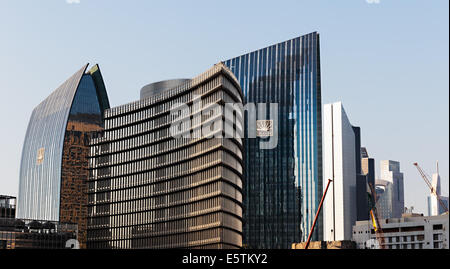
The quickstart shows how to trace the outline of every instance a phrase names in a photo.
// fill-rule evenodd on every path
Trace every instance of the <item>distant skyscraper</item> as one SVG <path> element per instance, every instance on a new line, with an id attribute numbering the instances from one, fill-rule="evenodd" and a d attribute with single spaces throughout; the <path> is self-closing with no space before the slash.
<path id="1" fill-rule="evenodd" d="M 323 129 L 324 179 L 332 179 L 333 181 L 325 199 L 323 208 L 324 216 L 324 241 L 330 241 L 351 240 L 352 236 L 352 228 L 357 220 L 357 175 L 360 175 L 361 166 L 360 149 L 360 129 L 351 125 L 343 107 L 341 102 L 331 104 L 326 104 L 324 107 Z M 364 188 L 364 195 L 366 193 Z"/>
<path id="2" fill-rule="evenodd" d="M 402 216 L 404 209 L 404 186 L 403 173 L 400 172 L 400 163 L 396 161 L 387 160 L 383 160 L 380 164 L 381 172 L 381 179 L 385 180 L 393 184 L 393 193 L 392 202 L 393 218 L 399 218 Z"/>
<path id="3" fill-rule="evenodd" d="M 291 244 L 295 242 L 306 241 L 322 196 L 322 147 L 320 61 L 319 34 L 315 32 L 225 61 L 225 63 L 236 76 L 244 93 L 245 103 L 278 103 L 278 117 L 277 121 L 278 135 L 278 146 L 273 149 L 260 149 L 259 144 L 262 138 L 246 138 L 245 142 L 244 205 L 244 244 L 254 248 L 291 248 Z M 321 240 L 323 232 L 322 217 L 321 215 L 314 231 L 313 240 Z M 272 111 L 268 107 L 267 116 Z"/>
<path id="4" fill-rule="evenodd" d="M 380 161 L 380 178 L 382 179 L 376 181 L 377 196 L 379 201 L 377 203 L 380 205 L 377 208 L 379 209 L 379 213 L 383 215 L 379 217 L 386 219 L 389 218 L 400 218 L 404 210 L 404 190 L 403 173 L 400 172 L 400 163 L 396 161 L 386 160 Z"/>
<path id="5" fill-rule="evenodd" d="M 243 97 L 238 81 L 224 64 L 217 64 L 211 69 L 191 80 L 173 80 L 160 82 L 148 85 L 141 90 L 141 100 L 109 109 L 105 111 L 105 129 L 103 137 L 92 140 L 90 162 L 88 248 L 109 248 L 126 249 L 149 248 L 157 249 L 172 248 L 200 248 L 222 249 L 242 247 L 242 202 L 243 140 L 239 137 L 224 138 L 223 133 L 226 123 L 222 120 L 224 103 L 233 103 L 242 104 Z M 186 114 L 181 114 L 183 124 L 188 120 L 183 132 L 191 137 L 174 137 L 171 128 L 174 121 L 172 108 L 181 104 L 186 105 Z M 223 136 L 208 138 L 201 128 L 214 121 L 214 132 Z M 243 115 L 236 112 L 236 122 L 232 129 L 242 131 L 243 125 Z"/>
<path id="6" fill-rule="evenodd" d="M 430 192 L 430 196 L 428 196 L 428 215 L 430 216 L 434 216 L 439 215 L 445 212 L 445 209 L 438 200 L 437 196 L 435 194 L 431 193 Z M 439 195 L 442 201 L 447 208 L 448 210 L 448 197 L 441 196 L 441 179 L 439 174 L 438 163 L 437 165 L 436 171 L 437 172 L 432 175 L 432 187 L 436 190 L 436 194 Z"/>
<path id="7" fill-rule="evenodd" d="M 77 223 L 78 225 L 80 243 L 83 248 L 86 234 L 88 161 L 87 157 L 89 149 L 88 140 L 103 128 L 102 111 L 110 106 L 101 74 L 97 65 L 85 73 L 87 66 L 85 65 L 51 94 L 34 109 L 30 119 L 23 147 L 20 171 L 19 190 L 17 213 L 17 218 Z"/>

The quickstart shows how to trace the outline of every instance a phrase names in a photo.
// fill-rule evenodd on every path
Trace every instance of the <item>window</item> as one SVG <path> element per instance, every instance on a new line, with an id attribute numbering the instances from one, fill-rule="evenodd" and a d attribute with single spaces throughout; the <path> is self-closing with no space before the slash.
<path id="1" fill-rule="evenodd" d="M 433 230 L 442 230 L 443 229 L 443 225 L 441 224 L 435 224 L 437 225 L 433 225 Z"/>

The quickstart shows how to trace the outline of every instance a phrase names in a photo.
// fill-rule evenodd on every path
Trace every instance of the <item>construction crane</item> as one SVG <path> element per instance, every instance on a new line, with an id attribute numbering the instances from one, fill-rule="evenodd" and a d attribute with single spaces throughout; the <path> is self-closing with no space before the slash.
<path id="1" fill-rule="evenodd" d="M 315 216 L 314 221 L 309 234 L 305 247 L 305 249 L 308 249 L 311 239 L 316 223 L 322 207 L 323 205 L 324 200 L 328 190 L 330 183 L 334 180 L 329 179 L 325 190 L 321 200 L 317 211 Z"/>
<path id="2" fill-rule="evenodd" d="M 429 177 L 418 164 L 417 162 L 413 164 L 417 169 L 427 185 L 430 189 L 432 194 L 436 196 L 440 204 L 446 213 L 447 211 L 448 213 L 448 209 L 445 204 L 442 200 L 440 196 L 437 192 L 435 188 L 433 186 L 429 178 Z"/>
<path id="3" fill-rule="evenodd" d="M 370 215 L 374 229 L 377 241 L 378 241 L 380 249 L 384 249 L 385 248 L 384 241 L 384 235 L 379 219 L 379 217 L 376 205 L 376 193 L 374 188 L 372 184 L 368 183 L 372 197 L 368 199 L 371 204 L 370 213 Z"/>

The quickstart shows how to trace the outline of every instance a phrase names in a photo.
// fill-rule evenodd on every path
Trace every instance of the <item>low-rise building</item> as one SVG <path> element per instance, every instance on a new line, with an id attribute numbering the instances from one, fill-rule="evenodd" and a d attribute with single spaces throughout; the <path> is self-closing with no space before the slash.
<path id="1" fill-rule="evenodd" d="M 310 244 L 307 249 L 353 249 L 357 248 L 355 242 L 347 240 L 343 240 L 341 241 L 318 241 L 310 242 Z M 305 249 L 306 243 L 307 242 L 302 242 L 300 243 L 293 243 L 292 245 L 292 249 Z"/>
<path id="2" fill-rule="evenodd" d="M 401 218 L 384 219 L 380 220 L 380 223 L 384 240 L 384 244 L 380 246 L 373 227 L 371 221 L 357 221 L 353 228 L 353 241 L 355 241 L 358 249 L 374 249 L 383 247 L 385 249 L 449 249 L 449 215 L 448 213 L 438 216 L 432 216 L 426 217 L 421 214 L 403 214 Z"/>
<path id="3" fill-rule="evenodd" d="M 15 214 L 16 208 L 16 197 L 4 195 L 0 195 L 0 218 L 15 218 L 16 212 Z"/>
<path id="4" fill-rule="evenodd" d="M 47 221 L 30 220 L 10 218 L 0 218 L 0 249 L 62 249 L 67 248 L 71 249 L 75 248 L 79 248 L 78 237 L 78 229 L 76 224 Z"/>

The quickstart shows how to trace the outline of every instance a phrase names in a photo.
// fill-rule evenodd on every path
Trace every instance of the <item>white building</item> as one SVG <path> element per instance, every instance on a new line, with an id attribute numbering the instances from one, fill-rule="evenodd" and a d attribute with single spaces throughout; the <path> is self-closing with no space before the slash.
<path id="1" fill-rule="evenodd" d="M 383 233 L 384 245 L 384 249 L 449 249 L 449 213 L 438 216 L 424 217 L 423 215 L 415 214 L 404 214 L 402 218 L 386 219 L 380 220 Z M 353 241 L 357 243 L 357 248 L 362 249 L 369 249 L 380 248 L 379 242 L 376 237 L 371 221 L 357 221 L 353 229 Z"/>
<path id="2" fill-rule="evenodd" d="M 389 202 L 390 209 L 380 210 L 383 211 L 387 211 L 392 210 L 386 215 L 380 216 L 383 218 L 400 218 L 404 210 L 404 184 L 403 173 L 400 172 L 400 163 L 396 161 L 388 160 L 382 160 L 380 163 L 380 180 L 376 180 L 379 182 L 390 183 L 390 188 L 392 188 L 390 192 L 386 192 L 381 196 L 390 195 L 390 197 L 379 197 Z M 381 184 L 377 183 L 376 183 L 377 187 Z M 389 184 L 382 184 L 386 186 Z"/>
<path id="3" fill-rule="evenodd" d="M 444 207 L 442 207 L 442 206 L 438 200 L 437 196 L 430 191 L 430 195 L 428 198 L 428 215 L 430 216 L 434 216 L 439 215 L 445 212 L 446 211 Z M 447 208 L 448 210 L 448 197 L 445 197 L 441 196 L 441 181 L 439 173 L 438 164 L 437 166 L 437 171 L 432 176 L 432 187 L 436 190 L 436 194 L 439 195 L 442 201 Z"/>
<path id="4" fill-rule="evenodd" d="M 329 179 L 333 180 L 330 186 L 323 205 L 324 228 L 324 241 L 330 241 L 351 240 L 352 236 L 352 227 L 355 223 L 357 218 L 356 197 L 356 171 L 355 134 L 353 128 L 342 106 L 341 102 L 330 104 L 325 104 L 323 112 L 323 160 L 324 176 L 323 181 L 326 185 Z"/>

